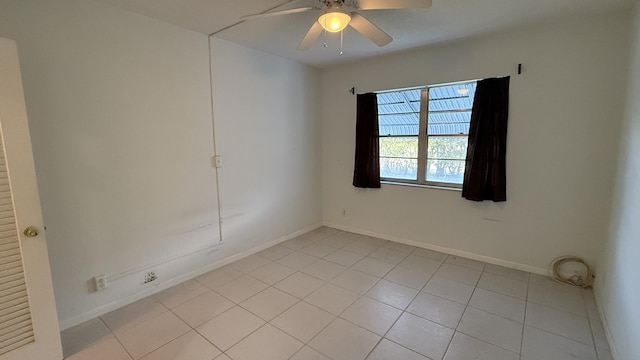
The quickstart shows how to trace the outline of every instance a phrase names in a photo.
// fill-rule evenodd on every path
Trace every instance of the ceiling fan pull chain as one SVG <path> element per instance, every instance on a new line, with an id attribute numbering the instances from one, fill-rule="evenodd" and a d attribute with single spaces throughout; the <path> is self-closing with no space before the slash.
<path id="1" fill-rule="evenodd" d="M 341 55 L 345 54 L 343 52 L 343 34 L 344 30 L 340 31 L 340 55 Z"/>
<path id="2" fill-rule="evenodd" d="M 326 48 L 328 47 L 327 40 L 327 32 L 325 29 L 323 33 L 324 34 L 323 47 Z"/>
<path id="3" fill-rule="evenodd" d="M 324 18 L 324 23 L 323 30 L 324 28 L 323 35 L 323 47 L 326 48 L 328 47 L 327 40 L 327 32 L 326 28 L 327 28 L 326 22 L 326 18 Z"/>

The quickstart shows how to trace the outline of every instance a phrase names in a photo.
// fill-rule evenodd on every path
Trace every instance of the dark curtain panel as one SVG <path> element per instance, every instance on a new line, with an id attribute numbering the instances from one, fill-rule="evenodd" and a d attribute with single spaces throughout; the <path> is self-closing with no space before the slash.
<path id="1" fill-rule="evenodd" d="M 506 141 L 509 106 L 509 77 L 485 79 L 478 82 L 471 117 L 462 196 L 467 199 L 475 201 L 492 200 L 496 202 L 506 201 Z"/>
<path id="2" fill-rule="evenodd" d="M 357 94 L 356 142 L 354 175 L 353 182 L 354 187 L 367 188 L 380 188 L 379 142 L 378 116 L 377 97 L 375 93 Z"/>

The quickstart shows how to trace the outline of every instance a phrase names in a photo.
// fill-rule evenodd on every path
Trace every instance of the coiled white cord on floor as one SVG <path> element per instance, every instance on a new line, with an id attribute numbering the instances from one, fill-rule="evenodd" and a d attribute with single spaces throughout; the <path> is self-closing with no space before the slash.
<path id="1" fill-rule="evenodd" d="M 580 258 L 572 256 L 563 256 L 555 259 L 550 266 L 550 276 L 556 281 L 562 283 L 584 288 L 590 288 L 593 284 L 595 277 L 590 267 Z M 562 267 L 570 263 L 582 265 L 585 269 L 584 273 L 580 273 L 576 271 L 572 271 L 570 275 L 561 273 Z"/>

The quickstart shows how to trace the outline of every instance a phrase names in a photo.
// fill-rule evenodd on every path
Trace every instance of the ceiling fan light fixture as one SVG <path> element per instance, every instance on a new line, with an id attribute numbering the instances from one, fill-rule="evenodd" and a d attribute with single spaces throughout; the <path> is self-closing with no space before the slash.
<path id="1" fill-rule="evenodd" d="M 323 13 L 318 19 L 318 21 L 325 30 L 329 32 L 339 32 L 343 30 L 348 25 L 351 20 L 351 16 L 347 13 L 340 10 L 334 10 Z"/>

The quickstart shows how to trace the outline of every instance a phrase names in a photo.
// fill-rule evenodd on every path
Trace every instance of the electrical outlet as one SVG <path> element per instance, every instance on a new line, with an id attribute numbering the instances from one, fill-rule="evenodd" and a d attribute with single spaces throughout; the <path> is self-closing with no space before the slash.
<path id="1" fill-rule="evenodd" d="M 149 283 L 156 280 L 157 279 L 157 275 L 156 275 L 155 271 L 151 271 L 145 274 L 144 282 L 143 282 L 144 284 Z"/>
<path id="2" fill-rule="evenodd" d="M 104 289 L 108 286 L 105 274 L 104 274 L 94 277 L 94 282 L 96 290 L 96 291 L 100 291 Z"/>

